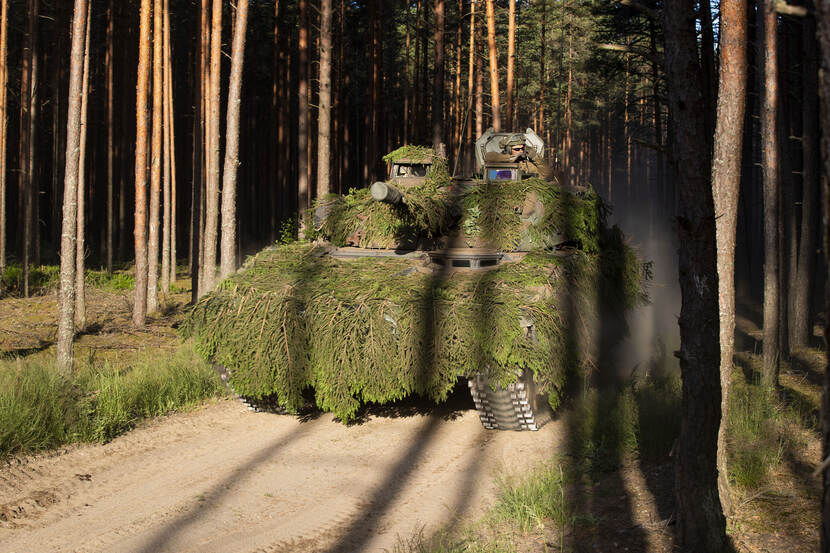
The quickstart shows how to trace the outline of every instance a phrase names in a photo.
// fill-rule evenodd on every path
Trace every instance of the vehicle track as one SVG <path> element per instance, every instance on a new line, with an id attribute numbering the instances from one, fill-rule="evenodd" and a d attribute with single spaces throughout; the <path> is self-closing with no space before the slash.
<path id="1" fill-rule="evenodd" d="M 379 551 L 393 548 L 398 535 L 408 536 L 422 524 L 431 532 L 454 519 L 478 515 L 494 498 L 493 476 L 500 470 L 521 471 L 550 456 L 559 443 L 556 421 L 535 432 L 485 431 L 472 405 L 455 408 L 426 408 L 384 416 L 368 413 L 361 424 L 345 426 L 325 414 L 313 414 L 302 420 L 289 416 L 250 412 L 237 401 L 223 400 L 192 412 L 157 419 L 105 445 L 72 446 L 58 452 L 0 462 L 0 553 L 57 552 L 154 552 L 298 552 Z"/>

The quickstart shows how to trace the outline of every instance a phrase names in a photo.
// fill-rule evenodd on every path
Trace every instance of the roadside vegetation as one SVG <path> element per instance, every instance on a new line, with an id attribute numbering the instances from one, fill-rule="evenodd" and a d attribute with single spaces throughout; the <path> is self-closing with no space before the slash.
<path id="1" fill-rule="evenodd" d="M 454 531 L 440 530 L 430 534 L 422 530 L 400 539 L 394 553 L 503 553 L 594 550 L 671 551 L 674 502 L 672 448 L 679 431 L 680 376 L 669 372 L 658 372 L 614 390 L 590 390 L 572 403 L 565 420 L 568 437 L 566 450 L 523 477 L 505 473 L 499 477 L 498 500 L 481 519 Z M 765 389 L 760 382 L 760 356 L 739 351 L 733 380 L 728 425 L 728 459 L 735 513 L 728 520 L 729 534 L 738 551 L 782 550 L 813 552 L 818 547 L 819 484 L 811 472 L 820 459 L 819 408 L 824 351 L 804 349 L 783 365 L 779 390 Z"/>
<path id="2" fill-rule="evenodd" d="M 0 361 L 0 457 L 50 449 L 74 442 L 105 442 L 130 429 L 141 420 L 194 406 L 207 398 L 221 396 L 225 388 L 213 370 L 194 352 L 191 344 L 186 344 L 173 354 L 148 351 L 126 365 L 90 358 L 79 361 L 70 381 L 63 379 L 58 373 L 54 359 L 19 359 Z"/>
<path id="3" fill-rule="evenodd" d="M 0 458 L 52 449 L 76 442 L 106 442 L 127 431 L 145 419 L 191 408 L 210 398 L 225 395 L 225 387 L 214 370 L 197 355 L 191 342 L 182 343 L 176 330 L 189 297 L 188 281 L 181 280 L 171 286 L 171 294 L 162 298 L 160 312 L 151 317 L 145 329 L 135 329 L 131 324 L 130 313 L 134 276 L 130 268 L 122 268 L 108 275 L 105 271 L 87 270 L 86 275 L 88 310 L 88 328 L 75 339 L 76 363 L 70 378 L 62 378 L 57 369 L 54 349 L 56 300 L 58 270 L 56 266 L 31 267 L 30 298 L 22 298 L 22 272 L 19 266 L 9 265 L 2 276 L 2 293 L 0 297 Z"/>

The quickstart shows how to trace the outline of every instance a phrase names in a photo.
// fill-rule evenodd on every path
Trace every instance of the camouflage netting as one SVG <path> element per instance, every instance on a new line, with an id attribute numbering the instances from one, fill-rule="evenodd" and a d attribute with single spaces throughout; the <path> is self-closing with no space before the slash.
<path id="1" fill-rule="evenodd" d="M 518 248 L 524 251 L 547 250 L 564 241 L 569 241 L 587 253 L 597 253 L 601 247 L 599 243 L 607 209 L 601 198 L 591 189 L 578 193 L 566 192 L 556 185 L 539 178 L 532 178 L 513 182 L 482 182 L 468 191 L 462 198 L 462 216 L 460 227 L 468 246 L 485 245 L 504 251 L 511 251 Z"/>
<path id="2" fill-rule="evenodd" d="M 183 324 L 182 335 L 194 338 L 202 355 L 231 369 L 231 382 L 238 394 L 260 398 L 273 395 L 292 412 L 301 407 L 303 390 L 312 387 L 318 407 L 349 421 L 363 402 L 387 403 L 415 393 L 439 402 L 445 399 L 459 377 L 481 371 L 502 385 L 514 381 L 520 368 L 530 368 L 555 409 L 567 379 L 593 366 L 597 324 L 616 318 L 643 299 L 641 264 L 617 229 L 604 229 L 598 239 L 598 253 L 575 252 L 567 256 L 541 252 L 528 254 L 521 262 L 505 264 L 485 272 L 431 273 L 418 269 L 419 261 L 376 257 L 342 261 L 325 254 L 326 248 L 303 243 L 268 248 L 249 260 L 243 270 L 223 282 L 217 291 L 200 300 Z M 524 331 L 521 321 L 533 320 L 534 332 Z"/>
<path id="3" fill-rule="evenodd" d="M 547 250 L 564 241 L 569 241 L 589 254 L 598 252 L 600 231 L 603 226 L 607 208 L 599 196 L 592 190 L 576 193 L 562 191 L 559 187 L 539 178 L 531 178 L 520 181 L 500 183 L 483 182 L 466 189 L 441 185 L 429 180 L 425 184 L 402 190 L 403 204 L 393 205 L 374 201 L 368 189 L 353 189 L 344 197 L 331 196 L 322 201 L 328 205 L 328 213 L 319 230 L 321 236 L 337 246 L 354 245 L 366 248 L 410 249 L 427 244 L 439 248 L 438 239 L 448 235 L 455 226 L 462 235 L 460 245 L 471 247 L 489 247 L 504 251 L 520 250 L 525 251 Z"/>

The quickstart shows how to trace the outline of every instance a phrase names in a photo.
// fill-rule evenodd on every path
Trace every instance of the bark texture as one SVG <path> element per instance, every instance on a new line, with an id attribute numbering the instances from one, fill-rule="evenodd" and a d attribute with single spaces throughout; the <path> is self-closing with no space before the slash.
<path id="1" fill-rule="evenodd" d="M 204 294 L 214 289 L 216 282 L 216 259 L 218 234 L 219 204 L 219 185 L 220 169 L 219 162 L 220 144 L 219 135 L 220 113 L 221 52 L 222 32 L 222 0 L 213 0 L 210 39 L 210 55 L 208 113 L 208 166 L 205 205 L 204 251 L 203 276 L 204 282 L 202 288 Z"/>
<path id="2" fill-rule="evenodd" d="M 444 49 L 445 7 L 444 0 L 434 0 L 434 14 L 435 18 L 434 37 L 435 51 L 433 85 L 432 112 L 432 147 L 438 149 L 444 141 L 443 132 L 443 124 L 444 112 L 443 108 L 444 92 Z"/>
<path id="3" fill-rule="evenodd" d="M 721 407 L 722 415 L 718 439 L 718 486 L 724 511 L 728 514 L 733 510 L 730 498 L 726 458 L 726 424 L 729 393 L 733 363 L 735 320 L 735 304 L 734 267 L 738 202 L 741 176 L 741 158 L 747 83 L 747 14 L 746 3 L 740 0 L 723 0 L 721 7 L 720 79 L 712 170 L 712 184 L 716 223 L 718 290 L 718 300 L 720 315 L 720 353 Z"/>
<path id="4" fill-rule="evenodd" d="M 719 499 L 716 464 L 718 431 L 721 413 L 719 320 L 717 305 L 718 282 L 716 269 L 715 216 L 710 178 L 711 170 L 703 122 L 704 103 L 701 70 L 698 59 L 693 0 L 667 0 L 663 14 L 666 43 L 666 61 L 669 104 L 673 119 L 673 156 L 680 198 L 677 222 L 679 238 L 679 276 L 682 298 L 682 306 L 679 320 L 681 345 L 679 354 L 682 380 L 681 428 L 675 451 L 676 529 L 677 543 L 683 551 L 718 552 L 726 550 L 725 520 Z"/>
<path id="5" fill-rule="evenodd" d="M 76 268 L 75 314 L 76 328 L 81 331 L 86 330 L 85 275 L 85 190 L 86 158 L 88 122 L 88 103 L 90 48 L 90 36 L 92 1 L 88 0 L 86 24 L 81 99 L 80 140 L 78 176 L 77 209 Z"/>
<path id="6" fill-rule="evenodd" d="M 81 98 L 84 34 L 87 5 L 86 0 L 75 0 L 72 24 L 72 40 L 70 54 L 70 74 L 67 121 L 66 160 L 62 215 L 60 283 L 58 308 L 57 359 L 58 370 L 64 375 L 71 373 L 74 359 L 73 344 L 74 333 L 75 283 L 75 245 L 77 218 L 77 186 L 79 153 Z"/>
<path id="7" fill-rule="evenodd" d="M 139 328 L 145 325 L 147 310 L 147 240 L 145 228 L 147 223 L 147 146 L 148 94 L 150 67 L 150 48 L 151 0 L 142 0 L 140 10 L 139 45 L 139 57 L 137 73 L 135 170 L 135 203 L 134 226 L 135 258 L 135 286 L 133 316 L 133 324 Z"/>
<path id="8" fill-rule="evenodd" d="M 226 145 L 223 176 L 222 203 L 222 233 L 220 278 L 224 279 L 236 270 L 236 189 L 239 160 L 239 134 L 242 76 L 248 9 L 248 0 L 239 0 L 237 4 L 236 18 L 232 45 L 231 68 L 227 112 L 226 135 Z"/>
<path id="9" fill-rule="evenodd" d="M 498 65 L 498 60 L 495 36 L 495 20 L 493 0 L 487 0 L 486 7 L 488 41 L 489 55 L 489 62 L 491 97 L 491 108 L 492 118 L 491 125 L 496 132 L 501 131 L 500 103 L 499 90 Z"/>
<path id="10" fill-rule="evenodd" d="M 823 215 L 822 238 L 825 262 L 825 268 L 830 267 L 830 0 L 818 0 L 816 4 L 817 32 L 820 54 L 819 92 L 820 98 L 821 160 L 822 205 Z M 830 466 L 826 465 L 822 473 L 822 492 L 821 507 L 822 511 L 821 532 L 821 552 L 830 551 Z M 830 359 L 825 371 L 821 413 L 822 425 L 822 458 L 826 460 L 830 457 Z M 830 274 L 825 273 L 825 313 L 830 313 Z M 830 344 L 830 324 L 825 324 L 824 332 L 825 344 L 825 352 Z"/>
<path id="11" fill-rule="evenodd" d="M 331 171 L 331 98 L 332 94 L 331 71 L 332 39 L 331 29 L 332 19 L 332 0 L 321 0 L 320 50 L 319 79 L 320 84 L 318 122 L 318 134 L 319 138 L 317 166 L 317 197 L 322 198 L 331 191 L 330 179 Z"/>
<path id="12" fill-rule="evenodd" d="M 764 75 L 764 88 L 761 112 L 761 134 L 763 138 L 762 160 L 764 220 L 764 293 L 763 316 L 763 381 L 766 387 L 777 387 L 778 381 L 780 348 L 779 333 L 780 326 L 779 315 L 780 304 L 779 299 L 779 210 L 780 179 L 779 168 L 779 131 L 777 123 L 778 104 L 777 17 L 774 0 L 766 0 L 762 3 L 763 17 Z"/>

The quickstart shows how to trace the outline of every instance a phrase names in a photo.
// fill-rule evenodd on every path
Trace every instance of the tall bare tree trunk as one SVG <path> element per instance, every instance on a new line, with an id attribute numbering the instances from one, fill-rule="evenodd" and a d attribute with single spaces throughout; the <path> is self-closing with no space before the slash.
<path id="1" fill-rule="evenodd" d="M 677 544 L 682 551 L 721 552 L 727 550 L 726 527 L 718 493 L 717 444 L 721 402 L 720 383 L 720 345 L 717 295 L 718 291 L 714 202 L 712 196 L 710 154 L 703 126 L 704 101 L 695 27 L 694 0 L 667 0 L 663 10 L 666 51 L 666 72 L 669 103 L 674 122 L 672 148 L 680 197 L 677 224 L 679 239 L 679 278 L 683 300 L 679 321 L 681 344 L 679 354 L 682 382 L 681 428 L 676 447 L 675 464 L 676 528 Z"/>
<path id="2" fill-rule="evenodd" d="M 37 118 L 39 114 L 39 69 L 40 61 L 38 24 L 40 20 L 38 0 L 32 0 L 30 11 L 32 18 L 29 22 L 31 29 L 31 62 L 30 89 L 28 95 L 28 124 L 27 139 L 28 153 L 26 157 L 27 161 L 27 174 L 29 195 L 27 199 L 27 210 L 26 217 L 30 222 L 28 227 L 29 237 L 27 241 L 30 247 L 31 259 L 35 265 L 40 265 L 40 220 L 39 181 L 36 177 L 37 132 L 38 128 Z M 28 277 L 26 280 L 28 296 Z"/>
<path id="3" fill-rule="evenodd" d="M 150 0 L 140 0 L 139 56 L 137 74 L 135 180 L 135 203 L 134 226 L 135 258 L 135 284 L 133 317 L 133 324 L 138 327 L 144 327 L 147 311 L 147 293 L 148 271 L 146 226 L 147 222 L 147 147 L 148 95 L 150 67 L 150 39 L 151 35 L 150 22 L 152 5 Z"/>
<path id="4" fill-rule="evenodd" d="M 803 69 L 804 76 L 802 110 L 803 129 L 802 148 L 802 176 L 803 186 L 801 208 L 802 215 L 797 270 L 794 279 L 794 298 L 793 317 L 790 322 L 792 329 L 790 344 L 791 348 L 804 347 L 808 345 L 812 329 L 811 296 L 815 279 L 816 253 L 816 241 L 819 211 L 815 203 L 818 198 L 820 156 L 817 148 L 819 132 L 818 120 L 815 115 L 818 111 L 818 67 L 815 20 L 810 16 L 804 19 L 804 31 L 802 35 Z"/>
<path id="5" fill-rule="evenodd" d="M 762 3 L 763 15 L 764 72 L 764 86 L 761 119 L 761 134 L 764 138 L 762 155 L 764 211 L 764 236 L 765 250 L 764 273 L 763 340 L 763 372 L 762 379 L 766 387 L 774 387 L 778 385 L 779 362 L 779 334 L 780 330 L 779 319 L 779 239 L 778 232 L 780 213 L 779 201 L 780 187 L 779 162 L 779 139 L 777 119 L 778 109 L 777 16 L 774 0 L 766 0 Z"/>
<path id="6" fill-rule="evenodd" d="M 322 198 L 330 192 L 331 157 L 330 153 L 331 135 L 331 64 L 332 42 L 331 28 L 332 18 L 332 0 L 321 0 L 320 51 L 320 69 L 319 80 L 320 84 L 318 122 L 318 132 L 319 138 L 317 172 L 317 197 Z"/>
<path id="7" fill-rule="evenodd" d="M 826 271 L 830 266 L 830 1 L 820 1 L 815 3 L 817 23 L 817 38 L 820 49 L 819 80 L 818 85 L 820 101 L 821 202 L 822 214 L 822 244 L 824 253 L 825 271 L 824 305 L 825 313 L 830 313 L 830 271 Z M 820 551 L 825 552 L 830 550 L 830 463 L 826 460 L 830 459 L 830 356 L 826 362 L 823 388 L 821 413 L 822 429 L 822 456 L 825 460 L 822 464 L 822 492 L 821 507 L 822 511 L 820 547 Z M 830 324 L 824 325 L 825 352 L 830 345 Z"/>
<path id="8" fill-rule="evenodd" d="M 515 52 L 515 37 L 516 27 L 515 0 L 509 0 L 508 5 L 508 43 L 507 66 L 506 89 L 506 125 L 508 129 L 514 129 L 514 121 L 515 117 L 514 110 Z"/>
<path id="9" fill-rule="evenodd" d="M 475 22 L 476 18 L 475 11 L 476 2 L 471 2 L 469 46 L 468 58 L 467 107 L 468 110 L 472 109 L 474 97 L 476 58 L 476 27 Z M 464 170 L 465 175 L 471 175 L 474 162 L 474 154 L 472 147 L 474 139 L 473 134 L 473 125 L 468 122 L 466 128 L 466 143 L 471 146 L 466 150 Z"/>
<path id="10" fill-rule="evenodd" d="M 31 108 L 32 104 L 31 100 L 33 76 L 35 23 L 37 16 L 37 8 L 38 4 L 36 0 L 28 0 L 27 15 L 27 22 L 22 53 L 20 100 L 18 173 L 18 197 L 23 209 L 19 210 L 22 215 L 22 239 L 21 250 L 22 272 L 25 298 L 29 296 L 29 273 L 30 255 L 32 236 L 32 192 L 33 180 L 29 172 L 30 143 L 31 139 L 29 121 L 32 117 Z"/>
<path id="11" fill-rule="evenodd" d="M 6 228 L 6 168 L 7 133 L 8 116 L 7 107 L 7 95 L 8 73 L 7 59 L 8 25 L 8 0 L 0 0 L 0 7 L 0 276 L 4 274 L 6 266 L 6 245 L 7 241 Z"/>
<path id="12" fill-rule="evenodd" d="M 486 4 L 487 14 L 488 43 L 489 51 L 490 84 L 491 92 L 491 104 L 492 120 L 491 125 L 496 132 L 500 132 L 501 128 L 499 88 L 498 65 L 498 61 L 495 37 L 495 20 L 493 0 L 487 0 Z"/>
<path id="13" fill-rule="evenodd" d="M 539 95 L 539 111 L 537 133 L 544 138 L 547 127 L 545 123 L 545 99 L 546 77 L 546 71 L 545 58 L 546 54 L 547 12 L 547 0 L 541 0 L 541 26 L 540 49 Z M 549 141 L 545 141 L 546 147 L 550 147 Z"/>
<path id="14" fill-rule="evenodd" d="M 476 131 L 476 137 L 482 136 L 484 129 L 484 76 L 482 55 L 480 55 L 480 49 L 483 48 L 484 37 L 483 28 L 479 27 L 476 31 L 479 37 L 479 42 L 482 46 L 476 51 L 475 58 L 475 68 L 476 78 L 475 99 Z M 475 26 L 475 16 L 470 23 Z"/>
<path id="15" fill-rule="evenodd" d="M 747 83 L 747 12 L 746 3 L 740 0 L 727 0 L 721 3 L 720 78 L 712 171 L 712 183 L 716 222 L 718 294 L 720 317 L 720 331 L 721 420 L 718 438 L 718 487 L 722 505 L 727 516 L 732 512 L 731 496 L 729 492 L 726 452 L 726 426 L 729 393 L 732 374 L 735 324 L 735 299 L 734 270 L 737 214 L 741 171 L 741 158 Z"/>
<path id="16" fill-rule="evenodd" d="M 113 269 L 114 227 L 114 133 L 114 37 L 114 0 L 109 0 L 107 11 L 106 44 L 105 64 L 106 70 L 107 105 L 107 206 L 106 250 L 107 252 L 106 263 L 107 274 L 112 274 Z"/>
<path id="17" fill-rule="evenodd" d="M 160 232 L 159 226 L 160 214 L 162 146 L 163 131 L 162 127 L 163 101 L 163 64 L 162 60 L 163 44 L 163 23 L 162 0 L 154 0 L 153 17 L 153 85 L 151 155 L 150 208 L 148 231 L 148 293 L 147 308 L 148 312 L 155 312 L 158 308 L 159 258 Z"/>
<path id="18" fill-rule="evenodd" d="M 231 56 L 231 71 L 229 87 L 226 130 L 226 146 L 224 164 L 222 198 L 222 230 L 220 279 L 224 279 L 236 270 L 236 185 L 239 162 L 239 127 L 242 80 L 242 72 L 244 57 L 245 39 L 247 24 L 248 0 L 238 0 Z"/>
<path id="19" fill-rule="evenodd" d="M 444 51 L 445 5 L 444 0 L 434 0 L 434 8 L 435 20 L 434 35 L 435 51 L 433 85 L 432 112 L 432 147 L 440 152 L 444 145 L 443 129 L 444 73 Z"/>
<path id="20" fill-rule="evenodd" d="M 164 163 L 169 167 L 170 187 L 170 200 L 169 245 L 169 259 L 170 263 L 168 283 L 176 281 L 176 221 L 177 201 L 175 141 L 175 132 L 173 98 L 172 63 L 170 34 L 171 30 L 169 7 L 169 0 L 164 0 L 165 52 L 165 61 L 167 74 L 166 99 L 166 108 L 169 131 L 167 137 L 168 142 L 167 149 L 169 153 L 169 162 Z M 169 285 L 164 291 L 169 292 Z"/>
<path id="21" fill-rule="evenodd" d="M 208 111 L 208 150 L 209 168 L 207 176 L 207 189 L 205 201 L 204 262 L 204 292 L 212 291 L 216 283 L 216 259 L 218 234 L 219 204 L 219 186 L 220 168 L 219 164 L 220 142 L 219 134 L 220 122 L 220 90 L 222 26 L 222 0 L 213 0 L 212 10 L 210 64 Z"/>
<path id="22" fill-rule="evenodd" d="M 72 24 L 72 41 L 70 55 L 70 75 L 67 126 L 67 145 L 62 219 L 60 283 L 58 310 L 57 355 L 58 370 L 65 376 L 71 373 L 74 361 L 73 342 L 74 335 L 75 281 L 75 247 L 77 216 L 77 185 L 79 158 L 81 96 L 84 34 L 87 6 L 86 0 L 75 0 Z"/>
<path id="23" fill-rule="evenodd" d="M 92 1 L 88 0 L 84 53 L 81 100 L 80 141 L 79 154 L 77 204 L 76 272 L 75 309 L 75 318 L 76 328 L 82 332 L 86 329 L 85 277 L 85 193 L 86 151 L 88 120 L 88 101 L 90 50 L 90 30 L 92 6 Z"/>
<path id="24" fill-rule="evenodd" d="M 169 27 L 168 0 L 163 0 L 162 27 L 162 78 L 163 82 L 162 91 L 162 147 L 163 155 L 162 168 L 163 172 L 162 179 L 162 209 L 161 267 L 160 286 L 163 294 L 169 293 L 170 287 L 170 268 L 171 218 L 171 189 L 170 126 L 171 112 L 169 108 L 170 82 L 169 37 L 170 28 Z"/>
<path id="25" fill-rule="evenodd" d="M 297 191 L 298 203 L 298 209 L 301 214 L 310 206 L 309 184 L 307 175 L 308 169 L 308 135 L 309 117 L 307 69 L 308 61 L 308 13 L 307 0 L 299 0 L 300 23 L 298 45 L 298 67 L 297 72 L 299 76 L 298 89 L 298 141 L 297 145 L 298 173 Z"/>

